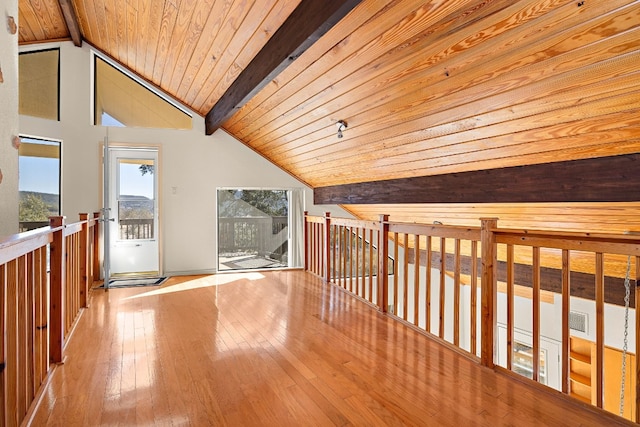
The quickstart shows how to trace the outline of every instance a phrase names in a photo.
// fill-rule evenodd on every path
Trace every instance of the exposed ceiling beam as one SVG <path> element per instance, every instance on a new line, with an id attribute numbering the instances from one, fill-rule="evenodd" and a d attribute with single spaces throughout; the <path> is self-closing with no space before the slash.
<path id="1" fill-rule="evenodd" d="M 212 134 L 230 117 L 290 64 L 361 2 L 361 0 L 302 0 L 297 7 L 277 31 L 272 36 L 264 47 L 240 74 L 224 94 L 207 114 L 205 119 L 207 136 Z"/>
<path id="2" fill-rule="evenodd" d="M 75 11 L 72 4 L 72 0 L 59 0 L 59 4 L 63 14 L 65 21 L 73 42 L 75 46 L 81 47 L 83 38 L 80 29 Z"/>
<path id="3" fill-rule="evenodd" d="M 640 153 L 624 155 L 485 170 L 448 174 L 321 187 L 314 189 L 314 204 L 391 204 L 414 203 L 525 203 L 548 202 L 621 202 L 640 201 L 640 176 L 637 172 L 640 167 Z"/>

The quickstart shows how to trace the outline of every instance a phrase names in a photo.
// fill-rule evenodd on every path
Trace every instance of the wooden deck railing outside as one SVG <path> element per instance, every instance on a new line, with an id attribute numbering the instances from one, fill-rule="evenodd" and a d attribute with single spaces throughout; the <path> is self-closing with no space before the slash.
<path id="1" fill-rule="evenodd" d="M 519 324 L 531 324 L 531 381 L 542 382 L 541 321 L 543 303 L 550 307 L 556 294 L 560 302 L 560 381 L 559 391 L 590 404 L 618 414 L 617 400 L 621 389 L 611 386 L 612 379 L 621 375 L 621 367 L 609 363 L 607 374 L 609 387 L 605 393 L 605 351 L 612 351 L 604 343 L 610 339 L 605 334 L 605 276 L 624 276 L 620 266 L 631 256 L 631 297 L 640 298 L 640 237 L 630 235 L 605 235 L 500 229 L 496 218 L 480 219 L 478 228 L 428 224 L 391 223 L 383 214 L 378 222 L 332 218 L 327 214 L 323 217 L 305 215 L 305 269 L 374 306 L 379 310 L 487 366 L 515 376 L 516 331 L 516 290 L 528 296 L 519 299 L 531 308 L 517 313 Z M 584 275 L 590 268 L 594 270 L 595 334 L 593 357 L 580 356 L 574 346 L 569 323 L 571 279 L 576 274 Z M 635 345 L 627 350 L 626 369 L 627 377 L 623 413 L 624 417 L 638 422 L 640 367 L 634 360 L 640 349 L 640 315 L 627 329 Z M 581 397 L 585 381 L 578 365 L 588 363 L 587 370 L 594 373 L 589 380 L 589 398 Z M 561 284 L 542 283 L 541 273 L 554 267 Z M 505 319 L 506 343 L 498 339 L 498 318 Z M 498 302 L 498 293 L 506 296 L 506 303 Z M 529 271 L 526 278 L 521 277 L 523 268 Z M 578 272 L 572 269 L 571 259 L 575 261 Z M 506 361 L 500 360 L 499 353 L 506 354 Z M 605 394 L 614 404 L 606 405 Z M 556 293 L 547 290 L 554 287 L 561 289 Z M 531 289 L 523 290 L 528 279 Z"/>
<path id="2" fill-rule="evenodd" d="M 74 224 L 64 225 L 64 217 L 52 217 L 48 226 L 0 240 L 0 324 L 6 338 L 0 342 L 0 426 L 17 426 L 23 421 L 32 403 L 41 389 L 53 364 L 62 362 L 65 340 L 82 308 L 86 307 L 88 291 L 95 280 L 99 278 L 98 243 L 98 213 L 89 219 L 87 214 L 81 214 L 80 221 Z"/>

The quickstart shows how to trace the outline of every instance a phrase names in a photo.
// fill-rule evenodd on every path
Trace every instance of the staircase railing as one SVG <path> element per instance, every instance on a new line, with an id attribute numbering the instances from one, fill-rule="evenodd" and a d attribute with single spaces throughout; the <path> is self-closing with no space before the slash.
<path id="1" fill-rule="evenodd" d="M 553 388 L 574 398 L 639 423 L 640 374 L 636 357 L 640 351 L 640 316 L 635 316 L 636 301 L 640 299 L 640 236 L 500 229 L 496 218 L 480 219 L 478 228 L 435 224 L 390 223 L 385 215 L 374 221 L 332 218 L 328 213 L 324 216 L 305 216 L 305 269 L 373 306 L 382 312 L 488 367 Z M 572 323 L 583 314 L 590 329 L 580 330 Z M 625 287 L 630 294 L 625 308 Z"/>

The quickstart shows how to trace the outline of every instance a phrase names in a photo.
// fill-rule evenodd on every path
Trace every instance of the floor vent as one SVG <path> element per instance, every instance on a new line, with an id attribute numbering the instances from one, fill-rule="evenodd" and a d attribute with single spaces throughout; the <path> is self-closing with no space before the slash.
<path id="1" fill-rule="evenodd" d="M 569 326 L 571 330 L 587 333 L 587 314 L 573 311 L 570 311 L 569 316 Z"/>

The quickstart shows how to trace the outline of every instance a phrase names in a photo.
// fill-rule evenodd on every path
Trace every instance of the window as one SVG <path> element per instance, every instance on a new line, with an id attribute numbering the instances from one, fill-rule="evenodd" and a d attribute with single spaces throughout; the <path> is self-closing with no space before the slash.
<path id="1" fill-rule="evenodd" d="M 299 266 L 301 258 L 299 245 L 302 237 L 299 230 L 302 219 L 301 213 L 302 201 L 302 190 L 256 189 L 219 189 L 217 193 L 218 199 L 218 271 L 265 268 L 279 268 Z"/>
<path id="2" fill-rule="evenodd" d="M 19 114 L 59 121 L 59 49 L 51 49 L 49 50 L 19 53 Z"/>
<path id="3" fill-rule="evenodd" d="M 100 58 L 96 57 L 95 62 L 95 90 L 94 125 L 133 127 L 183 129 L 192 129 L 192 118 L 181 110 Z"/>
<path id="4" fill-rule="evenodd" d="M 23 137 L 19 150 L 19 193 L 20 197 L 19 210 L 20 232 L 48 225 L 48 217 L 60 215 L 60 142 Z"/>

